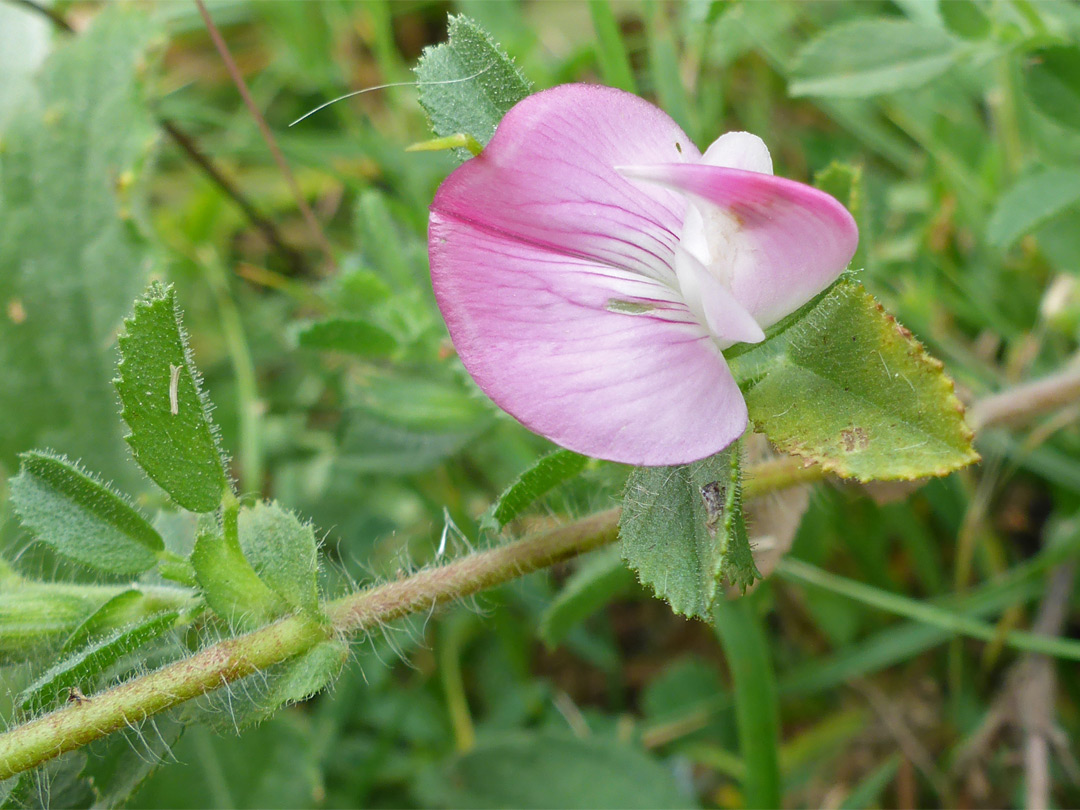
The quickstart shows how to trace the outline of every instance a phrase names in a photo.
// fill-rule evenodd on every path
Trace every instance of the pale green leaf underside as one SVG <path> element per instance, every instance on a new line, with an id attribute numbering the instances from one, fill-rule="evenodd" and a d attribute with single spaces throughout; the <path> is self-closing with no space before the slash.
<path id="1" fill-rule="evenodd" d="M 54 547 L 62 554 L 98 570 L 119 574 L 137 574 L 152 567 L 164 545 L 159 535 L 125 498 L 63 457 L 41 452 L 23 454 L 19 475 L 10 480 L 10 498 L 21 520 L 39 539 Z"/>
<path id="2" fill-rule="evenodd" d="M 751 421 L 778 449 L 811 459 L 833 473 L 862 480 L 903 480 L 946 474 L 979 459 L 971 445 L 972 435 L 963 418 L 963 409 L 942 366 L 859 285 L 841 281 L 793 326 L 764 343 L 731 359 L 731 368 L 743 387 Z"/>
<path id="3" fill-rule="evenodd" d="M 186 338 L 181 326 L 173 289 L 155 283 L 135 306 L 134 315 L 125 322 L 125 332 L 119 338 L 121 358 L 115 383 L 122 405 L 121 415 L 131 431 L 127 439 L 138 464 L 177 504 L 193 512 L 208 512 L 217 509 L 229 484 L 217 434 L 210 420 L 208 403 L 201 391 L 198 374 L 191 360 Z"/>
<path id="4" fill-rule="evenodd" d="M 316 613 L 318 609 L 317 577 L 318 565 L 317 543 L 312 525 L 302 523 L 292 514 L 275 503 L 262 502 L 251 508 L 242 509 L 239 518 L 239 539 L 244 555 L 264 583 L 294 609 Z"/>
<path id="5" fill-rule="evenodd" d="M 452 16 L 449 23 L 447 42 L 425 50 L 416 71 L 420 102 L 429 115 L 434 133 L 444 137 L 460 133 L 470 135 L 483 145 L 487 144 L 505 113 L 530 93 L 530 85 L 511 60 L 483 29 L 468 17 Z M 455 150 L 463 160 L 470 155 L 465 149 Z"/>
<path id="6" fill-rule="evenodd" d="M 709 620 L 715 599 L 723 597 L 724 578 L 741 587 L 749 585 L 757 575 L 742 520 L 738 486 L 738 450 L 736 445 L 712 457 L 692 464 L 673 467 L 644 467 L 635 469 L 629 477 L 624 494 L 620 531 L 622 555 L 641 581 L 669 603 L 676 613 Z"/>
<path id="7" fill-rule="evenodd" d="M 828 29 L 807 44 L 798 55 L 791 75 L 790 92 L 792 96 L 864 97 L 918 87 L 942 74 L 951 67 L 958 55 L 957 42 L 946 31 L 899 19 L 872 19 L 844 23 Z"/>
<path id="8" fill-rule="evenodd" d="M 0 134 L 0 415 L 0 462 L 15 470 L 15 453 L 34 446 L 49 446 L 90 461 L 109 478 L 128 485 L 136 480 L 124 449 L 109 381 L 115 360 L 113 342 L 117 326 L 145 283 L 152 252 L 132 225 L 140 169 L 156 137 L 156 129 L 142 95 L 148 44 L 158 28 L 133 3 L 108 5 L 79 36 L 61 40 Z"/>

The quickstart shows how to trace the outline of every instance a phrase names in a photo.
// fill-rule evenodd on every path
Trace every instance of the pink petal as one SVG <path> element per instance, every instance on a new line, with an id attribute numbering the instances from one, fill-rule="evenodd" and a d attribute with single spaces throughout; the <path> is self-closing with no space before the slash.
<path id="1" fill-rule="evenodd" d="M 854 219 L 835 198 L 808 185 L 761 173 L 700 164 L 692 165 L 671 163 L 662 165 L 638 165 L 619 167 L 624 176 L 654 182 L 695 196 L 701 204 L 714 206 L 737 224 L 732 241 L 733 257 L 728 281 L 735 299 L 766 329 L 822 291 L 845 270 L 857 247 L 858 235 Z"/>
<path id="2" fill-rule="evenodd" d="M 455 170 L 441 186 L 431 207 L 432 213 L 566 254 L 591 258 L 673 283 L 672 263 L 687 205 L 683 196 L 658 186 L 630 182 L 613 169 L 618 164 L 667 163 L 698 160 L 701 154 L 674 121 L 656 107 L 633 95 L 607 87 L 571 83 L 530 96 L 509 110 L 483 153 Z"/>
<path id="3" fill-rule="evenodd" d="M 569 449 L 591 456 L 634 465 L 670 465 L 688 463 L 718 452 L 744 432 L 748 416 L 743 398 L 714 341 L 668 286 L 593 259 L 554 251 L 474 223 L 455 220 L 436 210 L 430 220 L 429 245 L 435 294 L 462 362 L 479 385 L 495 402 L 530 429 Z"/>

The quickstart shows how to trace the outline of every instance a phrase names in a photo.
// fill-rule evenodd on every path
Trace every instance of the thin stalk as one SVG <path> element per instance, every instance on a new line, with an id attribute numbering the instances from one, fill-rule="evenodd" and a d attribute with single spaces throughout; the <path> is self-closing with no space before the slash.
<path id="1" fill-rule="evenodd" d="M 310 230 L 313 238 L 323 252 L 329 267 L 337 269 L 331 246 L 321 226 L 304 196 L 294 175 L 264 117 L 256 104 L 252 95 L 219 30 L 214 23 L 202 0 L 194 0 L 208 33 L 244 103 L 255 121 L 262 136 L 274 160 L 287 183 L 300 211 Z"/>
<path id="2" fill-rule="evenodd" d="M 261 494 L 264 475 L 261 440 L 261 417 L 263 405 L 259 397 L 256 370 L 238 308 L 232 294 L 225 271 L 216 257 L 211 257 L 202 265 L 208 269 L 208 276 L 216 298 L 227 349 L 232 364 L 237 386 L 237 407 L 239 419 L 239 452 L 241 491 L 245 494 Z"/>

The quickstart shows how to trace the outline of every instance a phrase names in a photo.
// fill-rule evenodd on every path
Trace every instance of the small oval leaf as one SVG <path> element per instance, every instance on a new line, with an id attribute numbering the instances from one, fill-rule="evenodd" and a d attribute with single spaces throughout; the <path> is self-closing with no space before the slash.
<path id="1" fill-rule="evenodd" d="M 10 480 L 11 501 L 23 524 L 38 537 L 64 555 L 101 571 L 120 574 L 137 574 L 152 567 L 164 545 L 162 539 L 145 518 L 121 495 L 62 456 L 37 451 L 23 454 L 19 474 Z"/>
<path id="2" fill-rule="evenodd" d="M 121 359 L 115 384 L 122 406 L 121 415 L 131 431 L 127 439 L 137 463 L 179 506 L 194 512 L 208 512 L 216 509 L 229 485 L 225 462 L 216 429 L 211 422 L 209 401 L 201 389 L 199 375 L 193 363 L 172 287 L 154 283 L 135 307 L 134 315 L 125 321 L 125 332 L 119 338 Z"/>

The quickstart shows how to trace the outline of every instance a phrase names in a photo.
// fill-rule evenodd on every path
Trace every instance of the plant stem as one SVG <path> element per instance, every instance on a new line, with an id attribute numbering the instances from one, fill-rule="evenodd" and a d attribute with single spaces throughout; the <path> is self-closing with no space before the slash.
<path id="1" fill-rule="evenodd" d="M 322 228 L 304 196 L 294 175 L 264 117 L 255 102 L 245 81 L 220 32 L 214 23 L 203 1 L 195 0 L 196 5 L 206 27 L 209 35 L 243 101 L 253 118 L 274 160 L 282 174 L 315 241 L 323 252 L 328 265 L 336 270 L 336 263 L 331 246 Z"/>
<path id="2" fill-rule="evenodd" d="M 258 671 L 298 655 L 328 637 L 354 635 L 420 610 L 429 610 L 612 543 L 617 539 L 620 510 L 616 507 L 518 542 L 470 555 L 455 562 L 324 604 L 328 625 L 295 615 L 243 636 L 220 642 L 188 658 L 0 734 L 0 781 L 62 754 Z M 778 570 L 781 576 L 826 589 L 929 625 L 986 640 L 994 640 L 995 629 L 979 621 L 841 578 L 789 559 Z M 979 426 L 1027 420 L 1074 400 L 1080 392 L 1080 372 L 1069 371 L 985 399 L 972 409 Z M 746 499 L 825 477 L 821 470 L 791 459 L 782 459 L 752 468 L 745 495 Z M 1080 660 L 1080 644 L 1069 640 L 1013 631 L 1005 639 L 1014 648 Z M 236 498 L 228 491 L 223 500 L 226 534 L 235 536 Z M 97 592 L 104 586 L 40 586 Z"/>
<path id="3" fill-rule="evenodd" d="M 190 657 L 75 704 L 71 704 L 0 735 L 0 781 L 37 766 L 50 759 L 251 674 L 292 658 L 331 636 L 357 634 L 417 611 L 459 599 L 613 542 L 617 536 L 619 509 L 611 509 L 538 536 L 470 555 L 461 560 L 339 599 L 323 606 L 330 623 L 321 624 L 300 616 L 289 617 L 254 632 L 215 644 Z"/>

